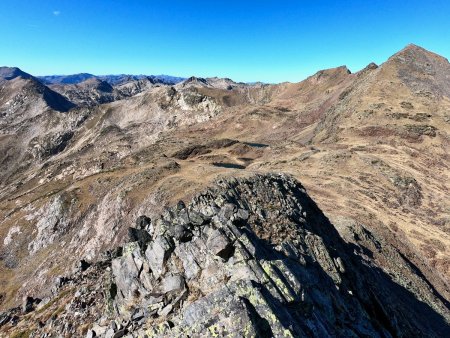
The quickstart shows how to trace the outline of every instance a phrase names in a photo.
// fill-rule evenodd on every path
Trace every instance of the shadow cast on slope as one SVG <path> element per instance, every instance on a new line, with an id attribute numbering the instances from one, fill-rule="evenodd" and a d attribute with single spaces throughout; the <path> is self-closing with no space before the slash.
<path id="1" fill-rule="evenodd" d="M 415 294 L 397 283 L 384 271 L 366 261 L 355 252 L 355 245 L 344 241 L 336 229 L 309 196 L 301 190 L 299 184 L 294 193 L 306 215 L 306 223 L 292 219 L 298 226 L 321 238 L 331 259 L 339 258 L 345 262 L 345 272 L 340 275 L 342 280 L 338 284 L 315 258 L 314 253 L 309 252 L 304 265 L 280 252 L 273 250 L 274 245 L 268 240 L 261 239 L 250 231 L 246 231 L 252 242 L 257 241 L 255 256 L 257 260 L 271 261 L 282 260 L 305 288 L 303 299 L 297 294 L 298 299 L 290 303 L 287 307 L 274 297 L 265 286 L 258 286 L 274 312 L 281 314 L 279 319 L 285 327 L 290 327 L 296 334 L 317 336 L 318 332 L 310 328 L 323 326 L 324 331 L 318 335 L 332 332 L 335 336 L 342 336 L 346 328 L 360 336 L 368 335 L 363 326 L 364 320 L 369 320 L 377 335 L 384 337 L 428 336 L 439 337 L 450 336 L 449 322 L 439 313 L 425 302 L 419 300 Z M 449 309 L 448 302 L 432 288 L 438 307 L 447 315 Z M 333 328 L 326 325 L 329 321 L 317 318 L 314 309 L 321 309 L 320 313 L 328 314 L 334 324 Z M 420 274 L 425 284 L 431 286 L 424 276 Z M 291 288 L 287 292 L 296 293 Z M 278 276 L 283 275 L 278 270 Z M 317 325 L 307 325 L 313 322 Z"/>

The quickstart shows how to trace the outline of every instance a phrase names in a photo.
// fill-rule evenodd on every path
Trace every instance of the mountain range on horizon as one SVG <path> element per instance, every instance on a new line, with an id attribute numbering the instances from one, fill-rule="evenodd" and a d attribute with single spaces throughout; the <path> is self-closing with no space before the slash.
<path id="1" fill-rule="evenodd" d="M 84 73 L 69 75 L 33 76 L 16 67 L 0 67 L 0 337 L 155 337 L 180 336 L 317 337 L 444 337 L 450 335 L 450 119 L 450 64 L 446 58 L 411 43 L 379 65 L 372 63 L 353 74 L 346 66 L 320 70 L 302 81 L 273 84 L 235 82 L 228 78 L 179 77 L 163 75 L 95 75 Z"/>
<path id="2" fill-rule="evenodd" d="M 80 83 L 89 79 L 98 79 L 110 83 L 111 85 L 115 85 L 130 81 L 134 81 L 139 80 L 148 79 L 166 84 L 175 84 L 184 80 L 185 78 L 173 76 L 165 75 L 140 75 L 122 74 L 112 75 L 114 74 L 106 75 L 95 75 L 87 73 L 80 73 L 76 74 L 64 75 L 59 75 L 37 76 L 37 78 L 45 84 L 49 85 L 52 84 L 76 84 Z"/>
<path id="3" fill-rule="evenodd" d="M 33 76 L 46 85 L 53 85 L 57 84 L 61 85 L 78 84 L 89 79 L 96 79 L 107 82 L 112 85 L 117 85 L 126 82 L 147 79 L 157 82 L 172 85 L 182 82 L 190 78 L 194 78 L 205 79 L 202 77 L 193 76 L 189 77 L 183 77 L 163 74 L 157 75 L 131 74 L 117 74 L 97 75 L 89 73 L 81 73 L 59 75 L 55 74 L 51 75 L 47 75 Z M 23 72 L 20 68 L 16 67 L 0 66 L 5 75 L 9 73 L 14 77 L 19 76 L 25 76 L 29 77 L 34 75 Z M 410 42 L 405 48 L 414 48 L 423 49 L 423 48 Z M 261 81 L 246 82 L 249 84 L 256 83 L 265 83 Z M 0 71 L 0 77 L 6 77 L 1 75 Z M 233 80 L 226 78 L 230 81 L 234 81 Z M 369 65 L 375 63 L 371 62 Z"/>

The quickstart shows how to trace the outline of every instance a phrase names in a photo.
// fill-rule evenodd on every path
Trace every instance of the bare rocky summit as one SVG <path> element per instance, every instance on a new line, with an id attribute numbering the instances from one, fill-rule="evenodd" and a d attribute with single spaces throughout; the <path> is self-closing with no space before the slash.
<path id="1" fill-rule="evenodd" d="M 252 336 L 447 336 L 449 327 L 450 271 L 450 65 L 445 58 L 411 44 L 378 66 L 372 63 L 354 74 L 345 66 L 323 70 L 298 83 L 244 84 L 227 79 L 194 77 L 172 82 L 150 77 L 119 76 L 104 78 L 85 75 L 68 79 L 38 79 L 15 68 L 0 68 L 0 310 L 0 335 L 54 336 L 58 334 L 118 337 L 122 335 L 185 336 L 243 335 Z"/>

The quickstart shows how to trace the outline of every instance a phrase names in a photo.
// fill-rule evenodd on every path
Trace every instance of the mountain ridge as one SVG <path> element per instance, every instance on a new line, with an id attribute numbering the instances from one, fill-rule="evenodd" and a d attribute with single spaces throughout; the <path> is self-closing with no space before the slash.
<path id="1" fill-rule="evenodd" d="M 105 336 L 116 334 L 147 335 L 153 337 L 176 336 L 207 336 L 238 335 L 295 337 L 300 336 L 323 337 L 332 335 L 379 337 L 408 335 L 438 337 L 448 335 L 450 328 L 444 322 L 450 320 L 450 310 L 416 279 L 405 289 L 398 287 L 384 271 L 379 270 L 364 258 L 362 247 L 347 244 L 309 197 L 301 185 L 288 175 L 258 175 L 237 179 L 219 180 L 215 185 L 196 196 L 187 204 L 181 201 L 153 220 L 143 215 L 137 219 L 135 227 L 129 227 L 129 242 L 112 253 L 104 253 L 112 257 L 94 264 L 84 262 L 73 276 L 58 280 L 53 297 L 42 300 L 30 299 L 28 312 L 36 323 L 60 306 L 61 299 L 67 299 L 68 305 L 60 312 L 51 329 L 64 334 Z M 17 328 L 29 330 L 28 320 L 15 309 L 2 318 L 8 328 L 15 319 Z M 369 231 L 362 227 L 347 227 L 356 236 L 365 235 L 361 240 L 381 245 Z M 393 255 L 396 269 L 409 272 L 399 277 L 409 280 L 414 273 L 400 256 Z M 85 333 L 76 323 L 78 316 L 92 329 Z M 42 335 L 50 331 L 44 325 L 32 329 Z M 419 289 L 426 302 L 421 303 L 413 296 Z M 105 323 L 104 313 L 115 320 L 116 325 Z M 269 209 L 272 204 L 277 204 L 277 211 Z M 80 300 L 86 300 L 88 306 L 80 304 Z M 77 289 L 71 300 L 66 298 Z"/>
<path id="2" fill-rule="evenodd" d="M 11 67 L 3 66 L 1 67 L 0 68 L 0 79 L 5 80 L 11 80 L 17 77 L 21 77 L 27 79 L 31 78 L 33 76 L 29 74 L 24 72 L 19 68 L 17 67 Z"/>
<path id="3" fill-rule="evenodd" d="M 143 215 L 153 220 L 165 214 L 164 207 L 176 205 L 179 200 L 188 201 L 221 179 L 230 180 L 282 172 L 301 182 L 317 205 L 346 243 L 379 271 L 388 272 L 392 290 L 410 290 L 407 299 L 425 301 L 435 312 L 446 311 L 450 297 L 450 252 L 450 205 L 447 197 L 450 192 L 450 68 L 446 59 L 411 45 L 379 65 L 372 64 L 353 74 L 345 66 L 319 71 L 299 83 L 261 84 L 240 84 L 226 78 L 192 78 L 174 85 L 153 82 L 147 78 L 102 88 L 100 78 L 76 85 L 49 85 L 50 89 L 79 100 L 76 106 L 63 113 L 49 108 L 40 97 L 21 92 L 24 83 L 35 83 L 19 77 L 2 81 L 0 87 L 0 112 L 7 112 L 0 120 L 0 284 L 0 309 L 16 307 L 23 297 L 54 299 L 48 287 L 55 279 L 73 276 L 72 269 L 83 261 L 100 267 L 92 270 L 93 276 L 102 276 L 109 263 L 102 263 L 102 253 L 127 246 L 128 227 Z M 383 320 L 384 297 L 368 301 L 370 315 Z M 256 220 L 276 211 L 277 200 L 273 200 L 263 208 L 251 210 Z M 64 320 L 53 321 L 45 319 L 64 305 L 56 300 L 56 306 L 42 318 L 45 330 L 64 324 Z M 254 230 L 258 240 L 269 241 L 271 236 L 256 221 Z M 277 180 L 268 180 L 266 193 L 259 188 L 258 196 L 263 200 Z M 384 327 L 391 336 L 396 332 L 388 314 Z M 61 297 L 74 305 L 91 298 L 89 292 L 77 300 Z M 248 305 L 231 303 L 264 321 Z M 285 221 L 277 223 L 279 233 L 292 233 L 281 226 Z M 275 255 L 273 247 L 265 247 L 264 251 Z M 275 222 L 266 221 L 267 228 L 275 227 Z M 175 272 L 170 264 L 167 273 Z"/>
<path id="4" fill-rule="evenodd" d="M 36 76 L 40 80 L 45 84 L 77 84 L 84 81 L 92 78 L 96 78 L 107 82 L 113 85 L 115 85 L 134 80 L 139 80 L 147 78 L 162 83 L 171 84 L 175 84 L 184 80 L 184 78 L 174 76 L 166 75 L 139 75 L 121 74 L 113 75 L 115 74 L 105 75 L 95 75 L 88 73 L 77 73 L 79 74 L 62 75 L 58 75 Z"/>

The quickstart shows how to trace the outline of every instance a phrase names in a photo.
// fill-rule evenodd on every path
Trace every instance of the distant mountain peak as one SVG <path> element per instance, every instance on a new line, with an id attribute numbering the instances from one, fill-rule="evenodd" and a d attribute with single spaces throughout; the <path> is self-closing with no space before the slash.
<path id="1" fill-rule="evenodd" d="M 20 68 L 16 67 L 0 67 L 0 80 L 9 80 L 13 79 L 17 77 L 21 77 L 25 79 L 29 79 L 34 77 L 33 76 L 27 73 L 23 72 Z"/>
<path id="2" fill-rule="evenodd" d="M 366 69 L 377 69 L 378 67 L 378 65 L 376 63 L 372 62 L 368 64 L 365 68 Z"/>
<path id="3" fill-rule="evenodd" d="M 95 75 L 88 73 L 77 73 L 79 74 L 65 75 L 57 75 L 37 76 L 38 79 L 45 84 L 78 84 L 89 79 L 94 78 L 108 82 L 111 85 L 119 85 L 127 82 L 140 80 L 147 79 L 154 83 L 175 84 L 185 80 L 185 78 L 176 77 L 167 75 L 133 75 L 127 74 Z"/>
<path id="4" fill-rule="evenodd" d="M 190 77 L 186 80 L 184 81 L 185 83 L 194 82 L 198 82 L 205 83 L 206 85 L 207 81 L 206 79 L 201 77 L 192 76 Z"/>
<path id="5" fill-rule="evenodd" d="M 448 61 L 446 58 L 438 54 L 428 50 L 420 46 L 410 43 L 412 44 L 409 44 L 398 52 L 393 55 L 389 60 L 394 59 L 399 57 L 401 58 L 407 56 L 410 58 L 415 58 L 419 57 L 424 58 L 424 57 L 436 60 L 443 61 Z"/>
<path id="6" fill-rule="evenodd" d="M 344 65 L 338 67 L 327 69 L 321 70 L 317 72 L 313 75 L 308 78 L 308 79 L 316 81 L 322 81 L 326 78 L 337 77 L 345 77 L 350 74 L 351 74 L 351 71 L 347 68 L 348 67 Z"/>
<path id="7" fill-rule="evenodd" d="M 93 89 L 94 89 L 105 92 L 112 93 L 114 89 L 113 88 L 107 81 L 99 79 L 100 78 L 94 77 L 86 80 L 78 84 L 77 85 L 77 86 L 82 87 Z"/>
<path id="8" fill-rule="evenodd" d="M 79 74 L 65 75 L 60 75 L 40 76 L 36 77 L 42 82 L 45 84 L 76 84 L 84 81 L 91 78 L 95 77 L 94 75 L 87 73 L 77 73 Z"/>

